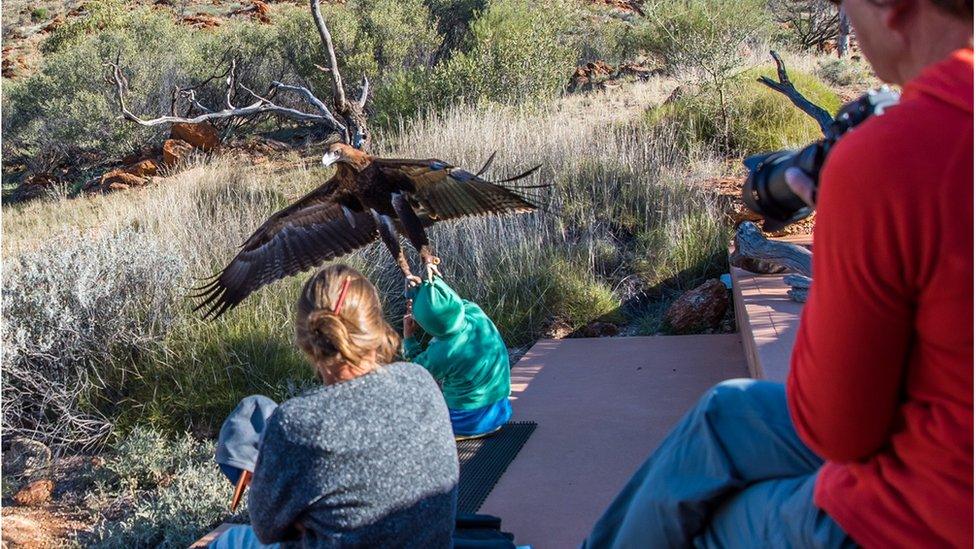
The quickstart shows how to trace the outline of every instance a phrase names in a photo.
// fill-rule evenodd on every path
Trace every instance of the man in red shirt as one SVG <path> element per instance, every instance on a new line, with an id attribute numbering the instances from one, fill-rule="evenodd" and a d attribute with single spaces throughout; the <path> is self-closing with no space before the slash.
<path id="1" fill-rule="evenodd" d="M 829 154 L 821 173 L 814 236 L 814 282 L 802 316 L 787 385 L 751 380 L 726 381 L 709 391 L 638 471 L 601 518 L 586 543 L 587 547 L 753 546 L 794 547 L 973 547 L 973 97 L 972 0 L 843 0 L 862 50 L 882 80 L 903 86 L 901 102 L 846 134 Z M 798 170 L 787 173 L 792 189 L 809 199 L 813 184 Z"/>

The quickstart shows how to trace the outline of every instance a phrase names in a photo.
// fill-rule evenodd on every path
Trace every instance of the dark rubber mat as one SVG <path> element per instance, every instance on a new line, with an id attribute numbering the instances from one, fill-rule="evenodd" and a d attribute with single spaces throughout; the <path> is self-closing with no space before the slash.
<path id="1" fill-rule="evenodd" d="M 509 422 L 496 432 L 485 438 L 458 441 L 457 445 L 460 470 L 458 494 L 458 513 L 476 513 L 479 508 L 537 426 L 536 422 Z"/>

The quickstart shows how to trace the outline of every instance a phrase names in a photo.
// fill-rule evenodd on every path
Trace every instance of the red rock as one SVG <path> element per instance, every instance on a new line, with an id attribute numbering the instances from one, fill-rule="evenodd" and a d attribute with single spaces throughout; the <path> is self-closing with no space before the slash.
<path id="1" fill-rule="evenodd" d="M 59 14 L 49 23 L 45 26 L 43 28 L 41 32 L 48 33 L 54 32 L 56 30 L 65 23 L 65 17 Z"/>
<path id="2" fill-rule="evenodd" d="M 157 174 L 158 168 L 156 161 L 149 159 L 143 159 L 124 168 L 124 172 L 144 178 L 154 176 Z"/>
<path id="3" fill-rule="evenodd" d="M 702 331 L 719 325 L 727 310 L 729 301 L 728 291 L 724 284 L 718 279 L 712 279 L 685 293 L 674 302 L 665 313 L 665 320 L 673 333 L 684 334 Z"/>
<path id="4" fill-rule="evenodd" d="M 100 179 L 99 186 L 103 191 L 108 190 L 118 190 L 135 186 L 142 186 L 148 183 L 148 179 L 128 172 L 121 169 L 114 169 L 104 174 Z"/>
<path id="5" fill-rule="evenodd" d="M 200 29 L 211 29 L 220 26 L 220 20 L 215 17 L 204 14 L 197 14 L 183 17 L 181 21 L 185 24 Z"/>
<path id="6" fill-rule="evenodd" d="M 185 160 L 193 152 L 193 147 L 185 141 L 178 139 L 169 139 L 164 142 L 162 149 L 163 155 L 163 165 L 169 167 L 175 166 Z"/>
<path id="7" fill-rule="evenodd" d="M 16 493 L 13 497 L 14 502 L 18 505 L 23 506 L 34 506 L 45 502 L 49 500 L 54 487 L 53 481 L 46 479 L 42 479 L 31 483 Z"/>
<path id="8" fill-rule="evenodd" d="M 215 127 L 211 124 L 206 122 L 199 124 L 177 123 L 172 125 L 170 139 L 179 139 L 189 144 L 194 147 L 205 151 L 209 151 L 219 145 L 219 136 Z"/>

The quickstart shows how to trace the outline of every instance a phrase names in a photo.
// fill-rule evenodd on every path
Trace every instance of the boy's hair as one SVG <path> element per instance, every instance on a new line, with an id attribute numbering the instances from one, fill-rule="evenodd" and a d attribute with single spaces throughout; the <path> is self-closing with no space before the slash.
<path id="1" fill-rule="evenodd" d="M 339 264 L 326 267 L 315 274 L 305 283 L 298 301 L 295 325 L 296 343 L 309 357 L 318 369 L 342 362 L 354 365 L 360 364 L 365 356 L 375 349 L 377 363 L 384 364 L 391 362 L 398 351 L 400 344 L 399 336 L 385 320 L 377 290 L 362 274 L 348 266 Z M 347 280 L 345 295 L 338 310 L 333 311 Z"/>

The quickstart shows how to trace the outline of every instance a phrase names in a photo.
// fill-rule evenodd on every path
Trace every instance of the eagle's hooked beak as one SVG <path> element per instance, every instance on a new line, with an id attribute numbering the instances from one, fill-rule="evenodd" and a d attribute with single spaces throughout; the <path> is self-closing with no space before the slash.
<path id="1" fill-rule="evenodd" d="M 328 151 L 323 155 L 322 159 L 322 163 L 326 168 L 336 163 L 340 159 L 340 155 L 339 151 Z"/>

